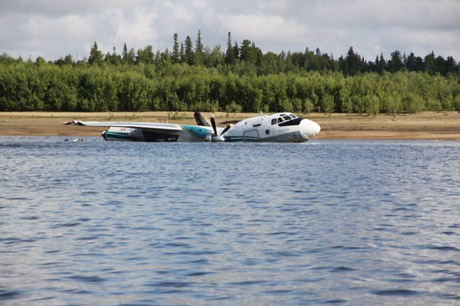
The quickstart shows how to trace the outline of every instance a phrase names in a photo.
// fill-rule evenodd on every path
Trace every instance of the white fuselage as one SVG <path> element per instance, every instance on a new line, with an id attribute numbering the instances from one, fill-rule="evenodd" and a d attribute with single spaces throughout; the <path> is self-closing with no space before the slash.
<path id="1" fill-rule="evenodd" d="M 251 141 L 274 142 L 302 142 L 306 141 L 315 135 L 320 132 L 320 127 L 316 122 L 306 119 L 300 118 L 290 113 L 277 113 L 270 115 L 264 115 L 243 120 L 234 125 L 224 136 L 226 141 Z"/>

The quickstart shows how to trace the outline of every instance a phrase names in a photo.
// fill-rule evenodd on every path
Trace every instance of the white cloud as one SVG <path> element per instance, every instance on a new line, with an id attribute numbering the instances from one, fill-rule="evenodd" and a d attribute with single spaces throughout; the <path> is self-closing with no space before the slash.
<path id="1" fill-rule="evenodd" d="M 134 8 L 132 7 L 144 6 L 149 2 L 145 0 L 132 0 L 128 1 L 124 0 L 79 0 L 75 1 L 63 0 L 2 0 L 0 3 L 0 11 L 8 13 L 37 14 L 48 16 L 74 14 L 85 14 L 103 11 L 113 9 L 124 9 L 128 10 Z"/>
<path id="2" fill-rule="evenodd" d="M 394 26 L 409 28 L 424 29 L 439 29 L 458 28 L 460 25 L 460 20 L 458 17 L 458 11 L 460 11 L 460 1 L 440 1 L 436 2 L 423 0 L 419 1 L 377 1 L 353 0 L 351 1 L 335 1 L 333 3 L 317 6 L 313 18 L 318 22 L 338 26 L 357 27 L 366 25 L 372 29 L 380 29 L 385 27 Z"/>
<path id="3" fill-rule="evenodd" d="M 222 15 L 217 18 L 220 22 L 228 27 L 237 38 L 244 39 L 249 39 L 255 41 L 261 41 L 286 43 L 302 37 L 306 31 L 299 25 L 292 21 L 286 20 L 280 16 L 270 15 Z"/>
<path id="4" fill-rule="evenodd" d="M 351 0 L 347 1 L 331 0 L 268 0 L 264 1 L 184 0 L 155 1 L 141 0 L 84 0 L 74 1 L 52 0 L 1 0 L 0 5 L 0 52 L 6 52 L 13 56 L 34 57 L 41 55 L 48 59 L 55 59 L 65 55 L 77 53 L 80 58 L 87 55 L 93 42 L 97 41 L 103 52 L 111 51 L 114 45 L 120 51 L 125 41 L 129 48 L 139 49 L 151 44 L 155 50 L 171 49 L 174 32 L 182 42 L 187 35 L 196 40 L 197 31 L 201 30 L 204 44 L 212 48 L 217 44 L 226 45 L 228 30 L 232 33 L 233 40 L 249 39 L 264 51 L 302 51 L 307 47 L 314 49 L 319 46 L 322 52 L 332 53 L 336 58 L 346 53 L 350 45 L 368 60 L 372 60 L 382 52 L 386 56 L 396 49 L 406 53 L 413 52 L 422 57 L 432 51 L 443 56 L 451 55 L 460 61 L 460 1 L 454 0 L 431 1 L 427 0 L 373 0 Z"/>

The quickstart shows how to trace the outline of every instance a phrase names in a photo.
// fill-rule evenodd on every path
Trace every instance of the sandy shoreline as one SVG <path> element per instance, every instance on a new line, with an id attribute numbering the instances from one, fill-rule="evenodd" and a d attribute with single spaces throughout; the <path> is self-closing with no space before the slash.
<path id="1" fill-rule="evenodd" d="M 414 115 L 389 115 L 367 116 L 340 114 L 327 115 L 314 113 L 310 114 L 297 114 L 318 122 L 323 129 L 316 139 L 347 139 L 380 140 L 384 139 L 393 140 L 460 140 L 460 114 L 456 112 L 440 113 L 427 112 Z M 78 137 L 91 136 L 98 136 L 105 128 L 93 128 L 77 126 L 67 126 L 62 123 L 76 119 L 91 121 L 136 121 L 182 123 L 195 124 L 192 112 L 149 112 L 135 113 L 131 112 L 103 113 L 33 112 L 0 112 L 0 135 L 5 136 L 74 136 Z M 216 118 L 218 123 L 229 120 L 240 120 L 257 114 L 252 113 L 236 114 L 216 113 Z M 210 113 L 204 113 L 204 117 L 210 117 Z"/>

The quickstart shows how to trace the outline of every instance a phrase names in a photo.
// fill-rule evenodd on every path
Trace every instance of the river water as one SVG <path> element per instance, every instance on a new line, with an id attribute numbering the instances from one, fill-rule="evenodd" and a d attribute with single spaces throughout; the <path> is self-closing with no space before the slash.
<path id="1" fill-rule="evenodd" d="M 460 142 L 408 141 L 313 141 L 301 144 L 191 143 L 125 143 L 105 142 L 100 138 L 87 138 L 82 142 L 73 142 L 61 137 L 0 137 L 0 304 L 9 305 L 316 305 L 320 304 L 369 305 L 460 305 Z"/>

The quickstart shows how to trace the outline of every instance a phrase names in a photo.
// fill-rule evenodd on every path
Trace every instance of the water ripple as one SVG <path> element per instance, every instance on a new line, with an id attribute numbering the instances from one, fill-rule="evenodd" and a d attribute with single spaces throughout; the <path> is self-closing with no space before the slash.
<path id="1" fill-rule="evenodd" d="M 100 283 L 105 281 L 107 280 L 98 276 L 92 276 L 78 275 L 74 275 L 66 278 L 68 279 L 80 282 L 89 283 Z"/>
<path id="2" fill-rule="evenodd" d="M 460 231 L 458 206 L 460 175 L 457 167 L 460 144 L 456 142 L 319 141 L 303 144 L 185 144 L 113 143 L 91 138 L 82 143 L 65 142 L 60 137 L 0 137 L 0 169 L 2 176 L 0 191 L 0 304 L 49 305 L 307 305 L 334 304 L 393 305 L 458 305 L 459 299 L 460 268 L 458 238 Z"/>
<path id="3" fill-rule="evenodd" d="M 406 289 L 388 289 L 386 290 L 377 290 L 372 292 L 373 294 L 383 296 L 404 296 L 402 297 L 417 295 L 422 293 L 422 292 Z"/>
<path id="4" fill-rule="evenodd" d="M 22 294 L 19 290 L 13 290 L 0 286 L 0 301 L 4 301 L 17 298 Z"/>

